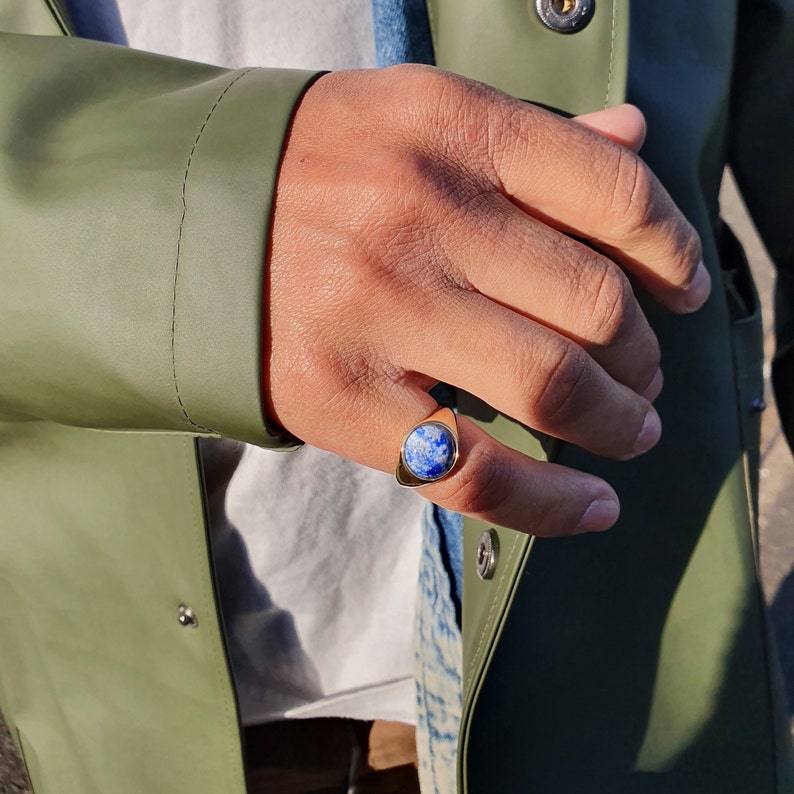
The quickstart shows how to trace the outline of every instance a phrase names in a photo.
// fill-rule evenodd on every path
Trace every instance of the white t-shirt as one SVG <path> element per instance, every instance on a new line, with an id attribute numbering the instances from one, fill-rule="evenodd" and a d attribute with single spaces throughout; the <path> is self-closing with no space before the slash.
<path id="1" fill-rule="evenodd" d="M 412 644 L 414 603 L 421 542 L 421 514 L 426 502 L 414 492 L 398 488 L 390 475 L 372 471 L 308 446 L 288 454 L 221 442 L 202 442 L 205 454 L 233 473 L 225 495 L 210 504 L 223 609 L 243 719 L 248 724 L 282 717 L 327 716 L 415 721 Z M 316 69 L 367 68 L 375 64 L 370 0 L 189 0 L 118 0 L 122 18 L 131 47 L 229 67 L 258 66 Z M 250 557 L 250 569 L 246 566 L 235 529 L 241 534 Z M 265 586 L 271 602 L 255 590 Z"/>

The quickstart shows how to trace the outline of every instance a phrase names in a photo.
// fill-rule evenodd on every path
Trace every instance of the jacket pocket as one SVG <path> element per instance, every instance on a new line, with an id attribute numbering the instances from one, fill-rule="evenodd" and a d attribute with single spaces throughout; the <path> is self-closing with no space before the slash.
<path id="1" fill-rule="evenodd" d="M 758 483 L 758 471 L 760 460 L 760 445 L 761 415 L 766 406 L 764 394 L 764 338 L 760 302 L 745 253 L 740 243 L 730 228 L 723 223 L 720 236 L 720 255 L 723 281 L 731 326 L 730 333 L 743 447 L 745 451 L 754 510 L 757 517 Z"/>

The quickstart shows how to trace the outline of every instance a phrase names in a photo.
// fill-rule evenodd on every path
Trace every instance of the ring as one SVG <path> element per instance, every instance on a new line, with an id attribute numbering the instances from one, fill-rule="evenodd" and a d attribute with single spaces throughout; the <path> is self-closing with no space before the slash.
<path id="1" fill-rule="evenodd" d="M 399 461 L 394 475 L 399 485 L 406 487 L 418 487 L 439 481 L 448 475 L 455 467 L 459 454 L 458 434 L 455 414 L 450 408 L 440 408 L 424 420 L 412 428 L 405 437 L 401 445 Z"/>

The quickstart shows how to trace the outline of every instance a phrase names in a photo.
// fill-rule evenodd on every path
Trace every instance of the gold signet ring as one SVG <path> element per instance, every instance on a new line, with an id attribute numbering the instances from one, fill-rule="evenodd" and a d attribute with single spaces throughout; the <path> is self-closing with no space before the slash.
<path id="1" fill-rule="evenodd" d="M 418 487 L 439 481 L 448 475 L 456 465 L 459 455 L 457 424 L 455 413 L 450 408 L 440 408 L 425 420 L 414 426 L 406 435 L 401 446 L 399 461 L 394 476 L 400 485 L 407 487 Z"/>

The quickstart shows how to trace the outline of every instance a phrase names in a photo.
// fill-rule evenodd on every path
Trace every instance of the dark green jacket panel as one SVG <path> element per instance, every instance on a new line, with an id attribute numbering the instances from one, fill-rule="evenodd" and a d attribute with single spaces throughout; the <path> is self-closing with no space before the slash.
<path id="1" fill-rule="evenodd" d="M 293 108 L 312 75 L 301 72 L 265 70 L 226 70 L 74 39 L 0 34 L 0 74 L 15 76 L 0 85 L 0 274 L 4 288 L 0 296 L 0 370 L 0 416 L 48 419 L 77 426 L 222 434 L 262 445 L 282 445 L 264 426 L 260 389 L 263 277 L 272 196 L 283 136 Z"/>
<path id="2" fill-rule="evenodd" d="M 627 97 L 644 111 L 650 128 L 643 155 L 701 235 L 715 290 L 704 309 L 690 317 L 672 317 L 647 304 L 646 308 L 661 343 L 665 386 L 658 405 L 664 428 L 659 447 L 636 461 L 611 464 L 563 444 L 556 460 L 601 475 L 616 488 L 623 506 L 620 522 L 607 534 L 553 541 L 535 540 L 531 546 L 499 528 L 503 550 L 494 580 L 478 582 L 472 563 L 481 526 L 467 527 L 464 599 L 464 658 L 487 666 L 479 689 L 465 694 L 476 699 L 470 719 L 464 722 L 464 779 L 469 794 L 499 790 L 554 794 L 571 791 L 604 794 L 768 794 L 791 791 L 787 728 L 781 720 L 757 576 L 750 475 L 757 462 L 759 418 L 752 401 L 763 394 L 760 312 L 745 262 L 718 222 L 718 191 L 731 140 L 731 93 L 736 39 L 742 40 L 735 3 L 632 2 Z M 517 16 L 535 4 L 466 0 L 468 19 L 455 21 L 466 48 L 439 33 L 441 64 L 482 78 L 488 59 L 475 44 L 478 25 L 486 39 L 502 15 L 514 17 L 513 36 L 525 42 L 514 73 L 503 79 L 495 66 L 489 80 L 519 96 L 575 112 L 583 111 L 579 91 L 595 90 L 603 73 L 566 55 L 591 28 L 567 37 L 547 31 L 544 46 L 534 46 L 535 28 Z M 767 203 L 785 214 L 792 198 L 790 183 L 759 175 Z M 516 447 L 525 444 L 519 426 L 502 420 L 491 426 L 500 439 Z M 436 20 L 459 11 L 456 4 L 435 0 Z M 486 610 L 488 638 L 466 629 Z M 794 108 L 790 101 L 777 109 L 790 125 Z M 780 74 L 790 92 L 791 59 Z M 595 17 L 609 15 L 610 4 L 598 3 Z M 617 3 L 617 19 L 624 22 L 628 3 Z M 472 51 L 470 72 L 461 53 Z M 791 240 L 790 226 L 776 237 Z M 494 642 L 490 659 L 480 650 Z M 466 668 L 465 681 L 478 671 Z"/>

